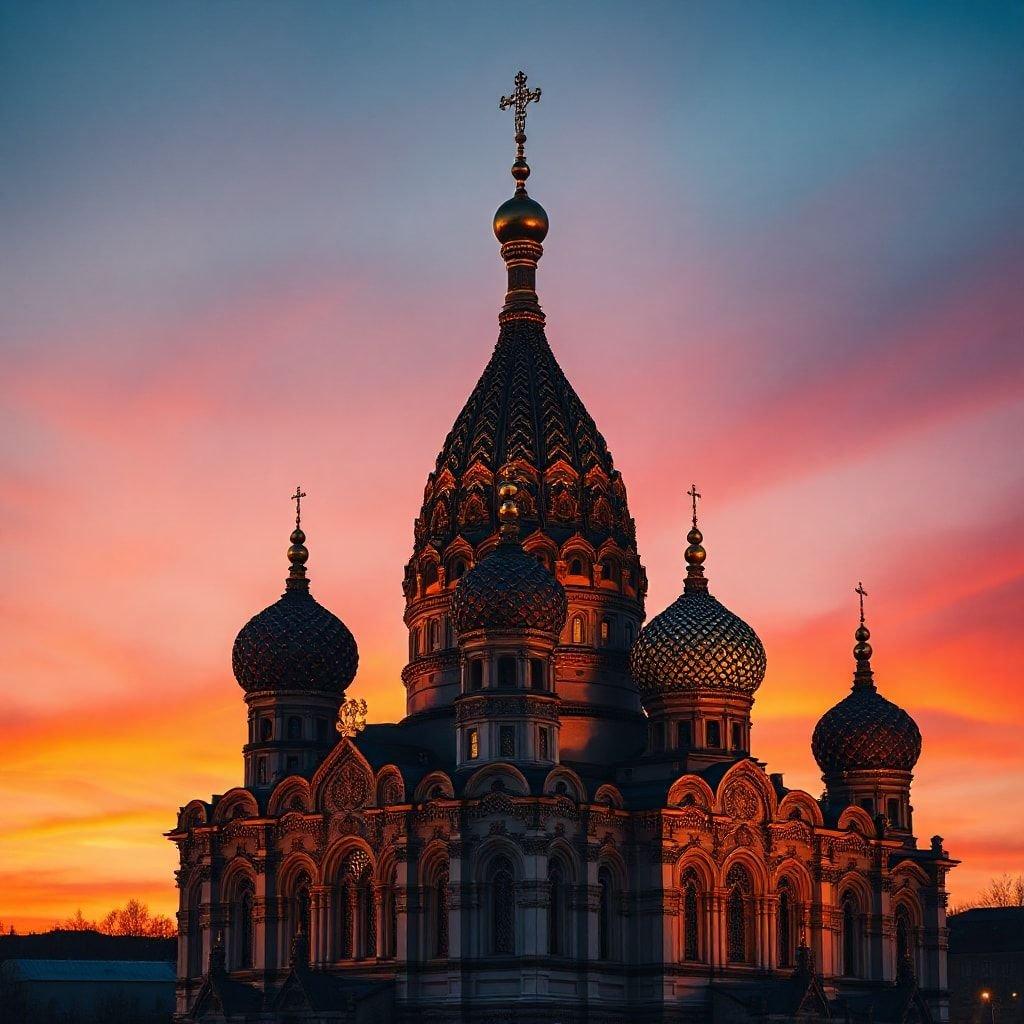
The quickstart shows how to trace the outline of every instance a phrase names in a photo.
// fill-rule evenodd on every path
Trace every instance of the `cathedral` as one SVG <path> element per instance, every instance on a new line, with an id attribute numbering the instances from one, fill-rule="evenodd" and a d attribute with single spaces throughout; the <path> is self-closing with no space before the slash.
<path id="1" fill-rule="evenodd" d="M 750 750 L 751 713 L 766 670 L 766 652 L 755 630 L 712 594 L 694 486 L 681 596 L 644 625 L 647 582 L 623 481 L 603 437 L 553 355 L 535 285 L 549 217 L 527 190 L 525 110 L 538 96 L 521 72 L 503 106 L 516 114 L 515 191 L 492 220 L 508 280 L 495 349 L 428 473 L 403 581 L 409 660 L 402 674 L 408 713 L 398 724 L 366 724 L 366 703 L 344 697 L 359 664 L 355 637 L 310 591 L 299 488 L 284 595 L 245 624 L 234 642 L 232 666 L 249 712 L 243 786 L 183 805 L 171 833 L 180 854 L 176 1022 L 591 1024 L 827 1020 L 925 1024 L 948 1021 L 945 876 L 954 865 L 937 835 L 922 847 L 914 835 L 910 788 L 922 738 L 913 718 L 878 692 L 863 601 L 854 634 L 852 688 L 825 681 L 840 699 L 817 723 L 810 744 L 825 784 L 820 798 L 786 787 Z"/>

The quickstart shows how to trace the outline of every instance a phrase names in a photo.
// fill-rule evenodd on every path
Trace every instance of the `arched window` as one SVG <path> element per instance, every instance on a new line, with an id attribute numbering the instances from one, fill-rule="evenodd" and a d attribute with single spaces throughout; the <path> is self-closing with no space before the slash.
<path id="1" fill-rule="evenodd" d="M 566 909 L 566 888 L 564 875 L 560 865 L 554 863 L 549 866 L 548 879 L 548 952 L 552 955 L 564 955 L 568 952 L 565 941 Z"/>
<path id="2" fill-rule="evenodd" d="M 290 740 L 297 740 L 302 738 L 302 719 L 298 716 L 289 716 L 287 720 L 287 738 Z"/>
<path id="3" fill-rule="evenodd" d="M 423 592 L 428 593 L 436 591 L 438 584 L 438 568 L 436 564 L 432 562 L 428 562 L 421 567 Z"/>
<path id="4" fill-rule="evenodd" d="M 435 651 L 441 648 L 441 638 L 440 621 L 435 618 L 430 620 L 429 625 L 429 650 Z"/>
<path id="5" fill-rule="evenodd" d="M 726 902 L 727 928 L 727 957 L 729 962 L 744 964 L 752 962 L 753 958 L 751 946 L 752 932 L 750 925 L 750 905 L 753 893 L 753 888 L 749 874 L 746 868 L 740 864 L 733 864 L 727 875 L 726 882 L 728 893 Z"/>
<path id="6" fill-rule="evenodd" d="M 501 688 L 514 688 L 517 684 L 517 671 L 516 658 L 512 656 L 499 656 L 497 664 L 498 686 Z"/>
<path id="7" fill-rule="evenodd" d="M 254 939 L 253 931 L 254 927 L 253 911 L 254 899 L 254 890 L 252 880 L 246 877 L 239 881 L 231 909 L 232 913 L 231 922 L 232 966 L 236 969 L 247 969 L 253 967 Z"/>
<path id="8" fill-rule="evenodd" d="M 571 642 L 574 644 L 583 644 L 585 640 L 584 618 L 580 615 L 573 617 L 571 625 Z"/>
<path id="9" fill-rule="evenodd" d="M 382 922 L 383 930 L 381 956 L 387 959 L 395 959 L 397 951 L 397 868 L 392 868 L 388 876 L 383 893 Z"/>
<path id="10" fill-rule="evenodd" d="M 197 883 L 190 889 L 187 907 L 187 956 L 188 960 L 187 969 L 188 977 L 193 978 L 201 976 L 204 972 L 203 968 L 201 914 L 201 885 Z"/>
<path id="11" fill-rule="evenodd" d="M 608 618 L 601 619 L 600 628 L 600 641 L 602 645 L 609 645 L 611 638 L 611 622 Z"/>
<path id="12" fill-rule="evenodd" d="M 580 576 L 584 575 L 584 564 L 581 558 L 575 558 L 570 561 L 569 568 L 569 575 L 576 576 Z"/>
<path id="13" fill-rule="evenodd" d="M 346 858 L 341 871 L 340 882 L 337 893 L 337 911 L 336 918 L 337 934 L 336 951 L 339 959 L 347 960 L 375 957 L 377 948 L 376 923 L 376 902 L 372 878 L 372 870 L 367 854 L 361 850 L 354 850 Z"/>
<path id="14" fill-rule="evenodd" d="M 290 933 L 293 938 L 301 930 L 308 938 L 310 934 L 311 916 L 311 881 L 308 873 L 302 872 L 296 878 L 289 910 L 290 918 Z"/>
<path id="15" fill-rule="evenodd" d="M 491 866 L 490 902 L 491 906 L 491 951 L 496 954 L 515 954 L 515 926 L 514 877 L 511 865 L 505 858 L 497 858 Z"/>
<path id="16" fill-rule="evenodd" d="M 483 670 L 484 666 L 483 659 L 477 658 L 470 662 L 470 689 L 475 691 L 483 689 Z"/>
<path id="17" fill-rule="evenodd" d="M 273 723 L 271 718 L 265 716 L 260 718 L 259 723 L 259 736 L 261 741 L 266 741 L 271 740 L 273 728 Z"/>
<path id="18" fill-rule="evenodd" d="M 698 878 L 694 870 L 688 869 L 682 877 L 682 959 L 686 961 L 698 961 L 700 957 L 699 939 L 700 931 L 698 894 L 700 887 Z"/>
<path id="19" fill-rule="evenodd" d="M 409 639 L 409 654 L 410 660 L 415 659 L 418 653 L 419 639 L 419 627 L 415 627 L 410 630 Z"/>
<path id="20" fill-rule="evenodd" d="M 916 970 L 914 952 L 912 924 L 909 912 L 906 906 L 901 905 L 896 908 L 895 917 L 896 958 L 897 968 L 907 965 Z"/>
<path id="21" fill-rule="evenodd" d="M 860 945 L 859 926 L 859 918 L 860 914 L 858 900 L 853 892 L 848 891 L 842 899 L 843 975 L 851 977 L 858 977 L 860 965 L 859 949 Z"/>
<path id="22" fill-rule="evenodd" d="M 607 868 L 602 867 L 598 874 L 599 899 L 598 914 L 598 955 L 601 960 L 612 960 L 612 929 L 613 925 L 612 916 L 613 883 L 611 873 Z"/>
<path id="23" fill-rule="evenodd" d="M 466 573 L 466 562 L 461 559 L 456 559 L 452 564 L 450 578 L 453 582 L 459 579 Z"/>
<path id="24" fill-rule="evenodd" d="M 778 890 L 778 962 L 780 967 L 790 967 L 794 965 L 796 940 L 796 919 L 794 893 L 790 880 L 784 877 L 779 883 Z"/>
<path id="25" fill-rule="evenodd" d="M 449 873 L 446 867 L 438 876 L 435 885 L 435 902 L 436 910 L 435 933 L 435 952 L 438 958 L 447 958 L 449 951 Z"/>

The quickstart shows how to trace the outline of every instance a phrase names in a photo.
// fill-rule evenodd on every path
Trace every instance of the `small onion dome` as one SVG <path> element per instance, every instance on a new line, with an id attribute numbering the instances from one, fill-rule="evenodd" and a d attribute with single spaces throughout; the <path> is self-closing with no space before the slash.
<path id="1" fill-rule="evenodd" d="M 298 525 L 298 517 L 288 553 L 291 565 L 285 593 L 280 599 L 249 620 L 235 638 L 232 655 L 233 672 L 240 686 L 247 692 L 278 690 L 316 691 L 342 694 L 355 676 L 358 664 L 358 652 L 354 636 L 340 619 L 311 597 L 305 568 L 308 552 L 304 544 L 305 535 Z"/>
<path id="2" fill-rule="evenodd" d="M 823 715 L 815 727 L 812 738 L 812 753 L 824 774 L 862 770 L 884 769 L 910 772 L 921 754 L 922 738 L 917 724 L 907 712 L 878 693 L 870 665 L 872 650 L 869 640 L 871 634 L 862 621 L 855 634 L 857 643 L 854 649 L 856 667 L 852 692 Z"/>
<path id="3" fill-rule="evenodd" d="M 701 545 L 703 537 L 696 525 L 696 515 L 694 525 L 688 535 L 689 544 L 685 554 L 688 567 L 683 594 L 641 630 L 630 652 L 630 671 L 641 695 L 655 695 L 668 692 L 725 691 L 752 695 L 762 683 L 766 669 L 766 655 L 761 641 L 752 628 L 708 593 L 703 567 L 707 552 Z"/>
<path id="4" fill-rule="evenodd" d="M 549 222 L 547 213 L 539 203 L 529 197 L 524 183 L 530 174 L 530 169 L 524 158 L 520 155 L 512 166 L 512 173 L 517 183 L 514 196 L 503 203 L 494 214 L 493 228 L 496 238 L 502 243 L 513 241 L 528 240 L 540 243 L 545 239 L 549 229 Z"/>
<path id="5" fill-rule="evenodd" d="M 564 625 L 567 613 L 567 598 L 563 587 L 538 560 L 524 550 L 518 540 L 518 509 L 513 499 L 518 489 L 511 480 L 509 470 L 504 470 L 505 478 L 498 491 L 502 501 L 499 511 L 501 538 L 497 546 L 461 578 L 452 596 L 451 606 L 456 632 L 460 636 L 478 629 L 495 630 L 531 629 L 557 636 Z"/>

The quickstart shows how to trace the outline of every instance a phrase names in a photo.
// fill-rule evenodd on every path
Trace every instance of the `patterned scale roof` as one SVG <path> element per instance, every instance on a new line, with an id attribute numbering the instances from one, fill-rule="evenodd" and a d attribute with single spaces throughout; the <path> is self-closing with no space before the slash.
<path id="1" fill-rule="evenodd" d="M 602 435 L 560 368 L 548 344 L 541 322 L 518 318 L 502 325 L 494 353 L 443 445 L 435 469 L 428 480 L 420 516 L 416 523 L 415 551 L 430 545 L 441 551 L 460 533 L 474 546 L 497 529 L 496 509 L 489 477 L 510 461 L 517 464 L 521 518 L 525 535 L 538 527 L 560 544 L 579 531 L 595 548 L 611 537 L 623 548 L 633 548 L 636 534 L 628 512 L 625 490 Z"/>
<path id="2" fill-rule="evenodd" d="M 556 636 L 561 630 L 567 616 L 567 599 L 564 589 L 542 565 L 515 541 L 501 543 L 461 579 L 452 596 L 452 611 L 456 630 L 461 635 L 479 628 L 501 630 L 526 628 L 546 632 Z"/>
<path id="3" fill-rule="evenodd" d="M 352 634 L 340 619 L 313 599 L 306 589 L 289 589 L 279 600 L 250 619 L 237 635 L 232 652 L 233 671 L 240 686 L 247 692 L 266 690 L 314 690 L 341 694 L 355 676 L 358 664 L 357 646 Z"/>
<path id="4" fill-rule="evenodd" d="M 766 657 L 762 643 L 753 629 L 703 589 L 688 590 L 642 629 L 630 653 L 630 670 L 641 694 L 703 690 L 733 691 L 752 695 L 762 683 L 766 669 Z"/>
<path id="5" fill-rule="evenodd" d="M 920 756 L 922 739 L 918 726 L 907 712 L 878 693 L 873 685 L 855 685 L 853 691 L 824 715 L 816 725 L 812 738 L 812 753 L 824 773 L 870 769 L 881 769 L 911 771 Z"/>

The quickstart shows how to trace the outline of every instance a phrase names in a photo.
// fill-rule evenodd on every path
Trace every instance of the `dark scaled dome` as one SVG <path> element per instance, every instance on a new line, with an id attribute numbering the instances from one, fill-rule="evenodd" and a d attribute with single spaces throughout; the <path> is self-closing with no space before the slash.
<path id="1" fill-rule="evenodd" d="M 872 649 L 868 642 L 870 633 L 862 621 L 856 633 L 857 644 L 854 649 L 856 668 L 852 692 L 823 715 L 815 727 L 812 738 L 812 752 L 823 774 L 864 770 L 912 771 L 920 755 L 922 742 L 920 730 L 911 716 L 904 710 L 877 692 L 870 664 Z"/>
<path id="2" fill-rule="evenodd" d="M 518 540 L 518 511 L 514 499 L 518 489 L 507 472 L 498 494 L 503 499 L 499 514 L 501 525 L 501 539 L 495 548 L 462 577 L 452 595 L 451 606 L 456 633 L 460 636 L 477 629 L 500 630 L 531 629 L 557 636 L 564 625 L 567 613 L 567 598 L 563 587 L 538 560 L 524 550 Z"/>
<path id="3" fill-rule="evenodd" d="M 703 567 L 706 554 L 695 518 L 686 553 L 688 571 L 683 594 L 642 629 L 630 652 L 630 670 L 642 695 L 703 690 L 724 691 L 752 695 L 762 683 L 766 669 L 766 656 L 762 642 L 750 626 L 708 593 Z"/>
<path id="4" fill-rule="evenodd" d="M 311 691 L 342 694 L 355 676 L 358 664 L 358 651 L 353 635 L 341 620 L 311 597 L 305 568 L 308 552 L 304 545 L 305 535 L 297 525 L 291 536 L 289 552 L 291 568 L 283 597 L 249 620 L 235 638 L 232 655 L 233 672 L 239 684 L 247 693 L 266 690 Z"/>

